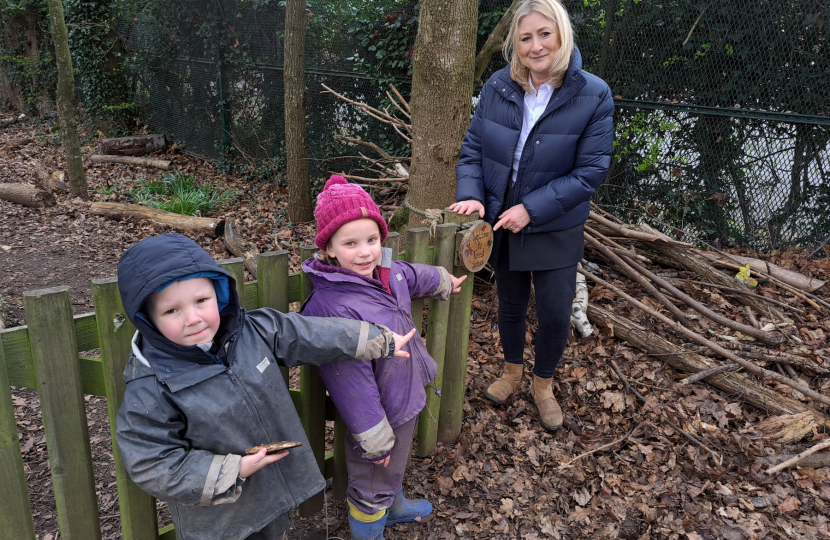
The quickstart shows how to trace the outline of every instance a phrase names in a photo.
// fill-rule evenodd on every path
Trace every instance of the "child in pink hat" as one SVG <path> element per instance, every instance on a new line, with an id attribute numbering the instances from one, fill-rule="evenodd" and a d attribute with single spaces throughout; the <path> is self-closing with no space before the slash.
<path id="1" fill-rule="evenodd" d="M 349 482 L 347 493 L 351 534 L 354 540 L 382 540 L 385 525 L 416 520 L 431 513 L 432 505 L 424 499 L 407 499 L 402 493 L 402 483 L 414 433 L 415 423 L 426 402 L 426 387 L 437 373 L 437 365 L 420 339 L 412 339 L 405 348 L 411 355 L 412 361 L 383 360 L 367 363 L 351 362 L 317 368 L 348 429 L 346 437 L 346 458 Z M 457 279 L 443 268 L 392 260 L 393 252 L 381 246 L 388 234 L 387 225 L 374 201 L 361 187 L 335 175 L 331 177 L 318 197 L 315 212 L 318 231 L 314 244 L 322 251 L 302 264 L 315 289 L 303 308 L 304 315 L 344 317 L 381 324 L 402 335 L 417 327 L 410 315 L 412 298 L 430 297 L 446 300 L 451 293 L 458 293 L 465 276 Z"/>

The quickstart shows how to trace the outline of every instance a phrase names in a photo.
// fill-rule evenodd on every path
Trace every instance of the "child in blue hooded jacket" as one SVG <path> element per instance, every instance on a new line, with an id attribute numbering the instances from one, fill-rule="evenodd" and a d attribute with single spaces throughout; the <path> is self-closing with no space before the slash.
<path id="1" fill-rule="evenodd" d="M 126 314 L 137 330 L 132 343 L 132 354 L 124 373 L 127 389 L 117 417 L 116 440 L 129 475 L 142 489 L 167 503 L 180 540 L 280 540 L 289 526 L 288 511 L 324 488 L 324 482 L 278 366 L 317 364 L 342 360 L 409 356 L 399 349 L 412 336 L 400 336 L 382 327 L 343 319 L 312 318 L 265 308 L 247 312 L 239 304 L 233 278 L 193 241 L 179 234 L 166 234 L 143 240 L 123 253 L 118 266 L 119 287 Z M 278 441 L 300 441 L 304 446 L 267 456 L 265 450 L 247 457 L 244 451 L 251 446 Z"/>

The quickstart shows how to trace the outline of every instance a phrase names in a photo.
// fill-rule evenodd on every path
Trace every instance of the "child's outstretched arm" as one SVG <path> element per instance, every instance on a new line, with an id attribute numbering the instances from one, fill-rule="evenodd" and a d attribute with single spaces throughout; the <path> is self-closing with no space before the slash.
<path id="1" fill-rule="evenodd" d="M 441 300 L 447 300 L 451 294 L 460 292 L 461 286 L 466 279 L 466 275 L 459 278 L 454 276 L 443 267 L 397 261 L 394 266 L 392 279 L 406 280 L 411 298 L 437 298 Z"/>
<path id="2" fill-rule="evenodd" d="M 318 365 L 324 363 L 356 359 L 366 361 L 395 356 L 408 357 L 409 353 L 401 348 L 414 336 L 414 330 L 406 335 L 399 335 L 380 325 L 348 319 L 323 317 L 308 317 L 295 313 L 286 314 L 270 309 L 259 309 L 247 313 L 248 319 L 253 325 L 260 337 L 268 343 L 279 363 L 286 366 L 307 365 Z"/>

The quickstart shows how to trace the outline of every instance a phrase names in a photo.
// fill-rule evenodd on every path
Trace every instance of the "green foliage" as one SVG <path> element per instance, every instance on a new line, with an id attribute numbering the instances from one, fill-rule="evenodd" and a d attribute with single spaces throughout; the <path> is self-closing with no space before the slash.
<path id="1" fill-rule="evenodd" d="M 197 181 L 196 176 L 192 174 L 188 175 L 176 171 L 165 174 L 161 179 L 151 180 L 141 179 L 138 186 L 129 191 L 129 196 L 135 203 L 156 208 L 170 212 L 186 215 L 200 216 L 219 206 L 226 204 L 238 196 L 237 193 L 220 190 L 211 184 L 202 184 Z"/>
<path id="2" fill-rule="evenodd" d="M 129 100 L 123 62 L 125 56 L 121 38 L 116 29 L 116 3 L 111 0 L 63 0 L 69 33 L 68 35 L 74 70 L 78 75 L 78 89 L 85 107 L 92 118 L 107 121 L 112 135 L 126 133 L 134 118 L 134 104 Z"/>
<path id="3" fill-rule="evenodd" d="M 3 30 L 0 34 L 0 74 L 15 88 L 19 90 L 24 110 L 31 114 L 36 114 L 39 106 L 46 102 L 54 100 L 54 93 L 57 81 L 57 71 L 55 66 L 51 35 L 48 28 L 47 7 L 44 0 L 0 0 L 0 26 Z M 0 102 L 0 108 L 10 108 L 15 104 Z M 35 50 L 29 47 L 30 43 L 35 45 Z"/>

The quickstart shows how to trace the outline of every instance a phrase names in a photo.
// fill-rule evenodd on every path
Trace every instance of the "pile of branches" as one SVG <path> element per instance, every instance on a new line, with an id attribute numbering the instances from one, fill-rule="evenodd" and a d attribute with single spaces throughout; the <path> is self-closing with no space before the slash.
<path id="1" fill-rule="evenodd" d="M 628 225 L 594 207 L 585 228 L 586 260 L 594 261 L 578 272 L 594 285 L 587 310 L 589 321 L 607 333 L 666 361 L 670 367 L 686 376 L 680 382 L 681 386 L 704 381 L 729 396 L 740 395 L 744 401 L 772 414 L 783 415 L 792 420 L 784 427 L 793 441 L 828 430 L 830 423 L 827 413 L 830 402 L 830 349 L 825 349 L 830 304 L 821 297 L 826 283 L 760 260 L 700 249 L 673 239 L 645 225 Z M 644 316 L 660 323 L 656 332 L 635 321 Z M 609 299 L 624 300 L 623 307 L 602 302 Z M 628 294 L 632 281 L 640 288 L 638 294 Z M 826 442 L 818 444 L 815 450 L 828 446 Z"/>

